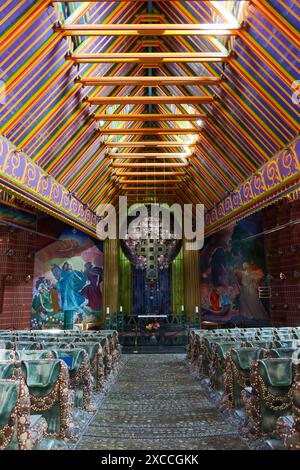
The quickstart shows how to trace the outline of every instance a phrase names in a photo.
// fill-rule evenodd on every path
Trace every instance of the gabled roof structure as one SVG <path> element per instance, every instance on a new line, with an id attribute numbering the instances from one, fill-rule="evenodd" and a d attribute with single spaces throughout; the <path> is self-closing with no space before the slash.
<path id="1" fill-rule="evenodd" d="M 241 217 L 248 211 L 270 201 L 299 184 L 299 154 L 295 145 L 299 130 L 299 106 L 293 96 L 299 64 L 297 21 L 300 6 L 293 0 L 212 1 L 99 1 L 65 2 L 38 0 L 4 0 L 0 7 L 1 48 L 0 71 L 5 94 L 0 110 L 2 141 L 2 149 L 12 145 L 22 153 L 42 172 L 44 180 L 54 182 L 60 195 L 70 192 L 72 198 L 76 197 L 76 216 L 85 230 L 94 230 L 85 222 L 92 220 L 99 204 L 114 203 L 120 195 L 127 195 L 131 201 L 146 202 L 156 200 L 160 202 L 203 203 L 207 211 L 207 223 L 214 231 L 232 217 Z M 12 179 L 7 168 L 11 165 L 3 165 L 0 170 L 1 181 L 13 190 L 17 187 L 49 212 L 52 200 L 42 200 L 38 184 L 29 190 L 27 177 Z M 277 165 L 278 176 L 268 185 L 264 175 L 273 169 L 274 159 L 286 157 L 288 147 L 292 161 L 289 172 L 283 173 Z M 245 207 L 241 187 L 252 179 L 259 179 L 260 191 L 256 194 L 252 187 Z M 72 224 L 74 217 L 65 203 L 63 216 Z M 237 190 L 240 200 L 235 207 L 233 201 Z M 229 195 L 231 207 L 224 209 Z"/>

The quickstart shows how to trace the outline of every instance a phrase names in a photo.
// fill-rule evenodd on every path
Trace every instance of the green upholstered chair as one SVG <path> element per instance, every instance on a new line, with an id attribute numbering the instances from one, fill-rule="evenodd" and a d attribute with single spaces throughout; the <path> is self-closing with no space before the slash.
<path id="1" fill-rule="evenodd" d="M 225 342 L 231 338 L 226 336 L 222 337 L 217 337 L 211 333 L 206 335 L 200 336 L 200 345 L 199 347 L 200 351 L 198 364 L 199 374 L 205 376 L 210 376 L 210 365 L 212 358 L 213 349 L 213 345 L 219 342 Z"/>
<path id="2" fill-rule="evenodd" d="M 0 378 L 3 379 L 9 379 L 13 378 L 13 376 L 15 368 L 15 364 L 13 361 L 9 360 L 5 361 L 1 361 L 0 364 Z"/>
<path id="3" fill-rule="evenodd" d="M 241 392 L 245 387 L 250 386 L 250 371 L 253 361 L 256 361 L 264 356 L 265 350 L 261 348 L 250 348 L 246 347 L 237 349 L 233 348 L 228 351 L 226 357 L 226 361 L 224 383 L 224 402 L 228 408 L 240 408 L 244 406 L 244 403 L 241 396 Z"/>
<path id="4" fill-rule="evenodd" d="M 201 338 L 199 334 L 197 333 L 195 333 L 193 337 L 190 353 L 190 360 L 193 367 L 193 368 L 199 372 L 198 368 L 199 364 L 198 364 L 200 353 L 200 344 Z"/>
<path id="5" fill-rule="evenodd" d="M 294 335 L 295 339 L 299 339 L 300 341 L 300 328 L 295 328 L 294 331 Z"/>
<path id="6" fill-rule="evenodd" d="M 269 334 L 273 335 L 275 330 L 273 327 L 262 327 L 264 328 L 259 328 L 259 330 L 258 330 L 260 334 Z"/>
<path id="7" fill-rule="evenodd" d="M 277 431 L 279 435 L 283 440 L 285 447 L 289 450 L 300 450 L 300 377 L 296 377 L 294 381 L 291 392 L 292 400 L 292 414 L 285 416 L 279 418 L 277 422 Z"/>
<path id="8" fill-rule="evenodd" d="M 14 360 L 16 356 L 15 355 L 15 351 L 13 350 L 4 349 L 0 349 L 0 361 Z"/>
<path id="9" fill-rule="evenodd" d="M 14 343 L 11 341 L 4 341 L 0 340 L 0 349 L 2 349 L 13 350 L 14 348 Z"/>
<path id="10" fill-rule="evenodd" d="M 294 335 L 292 331 L 288 332 L 278 332 L 278 330 L 275 334 L 275 338 L 280 341 L 292 340 L 294 339 Z"/>
<path id="11" fill-rule="evenodd" d="M 17 341 L 14 346 L 16 351 L 25 350 L 37 350 L 41 349 L 40 345 L 38 342 L 32 341 Z"/>
<path id="12" fill-rule="evenodd" d="M 15 336 L 15 340 L 18 341 L 22 342 L 23 341 L 34 341 L 34 336 L 33 334 L 29 332 L 25 333 L 17 332 Z"/>
<path id="13" fill-rule="evenodd" d="M 278 418 L 291 413 L 292 406 L 291 389 L 295 372 L 295 366 L 293 366 L 292 360 L 288 358 L 265 359 L 254 362 L 251 368 L 251 387 L 246 387 L 241 394 L 246 406 L 247 420 L 255 436 L 258 437 L 265 435 L 271 435 L 276 433 L 276 425 Z"/>
<path id="14" fill-rule="evenodd" d="M 211 360 L 209 366 L 209 375 L 211 384 L 213 389 L 218 390 L 222 390 L 224 387 L 224 377 L 226 360 L 226 356 L 228 351 L 233 348 L 237 348 L 241 347 L 242 343 L 237 341 L 232 341 L 228 342 L 220 341 L 222 342 L 217 342 L 212 345 L 212 349 Z"/>
<path id="15" fill-rule="evenodd" d="M 67 366 L 63 361 L 55 359 L 26 359 L 26 361 L 22 361 L 22 372 L 27 386 L 29 390 L 30 398 L 30 414 L 41 414 L 46 420 L 48 427 L 48 434 L 61 438 L 69 438 L 70 416 L 72 407 L 69 395 L 69 376 Z"/>
<path id="16" fill-rule="evenodd" d="M 63 337 L 61 336 L 57 337 L 59 336 L 43 335 L 37 335 L 39 336 L 35 336 L 35 341 L 40 342 L 40 343 L 43 342 L 56 343 L 60 341 Z"/>
<path id="17" fill-rule="evenodd" d="M 112 371 L 114 366 L 113 361 L 111 350 L 111 345 L 109 339 L 107 335 L 97 335 L 97 337 L 89 337 L 89 342 L 100 343 L 103 353 L 103 358 L 105 375 L 106 379 L 109 376 Z"/>
<path id="18" fill-rule="evenodd" d="M 274 343 L 274 348 L 290 348 L 294 346 L 295 340 L 291 339 L 287 339 L 289 340 L 275 340 Z"/>
<path id="19" fill-rule="evenodd" d="M 38 449 L 40 441 L 45 435 L 47 428 L 47 424 L 45 420 L 40 417 L 36 417 L 34 425 L 30 419 L 30 403 L 29 392 L 23 380 L 6 380 L 0 379 L 0 449 L 15 450 L 29 450 Z"/>
<path id="20" fill-rule="evenodd" d="M 246 347 L 259 348 L 267 349 L 271 349 L 273 346 L 273 342 L 272 340 L 269 340 L 265 341 L 247 341 L 246 343 Z"/>
<path id="21" fill-rule="evenodd" d="M 300 350 L 298 348 L 288 347 L 284 347 L 280 348 L 272 349 L 268 352 L 270 352 L 270 357 L 277 358 L 298 358 L 296 357 L 300 354 Z"/>
<path id="22" fill-rule="evenodd" d="M 81 338 L 77 336 L 62 336 L 64 337 L 59 337 L 59 342 L 70 343 L 79 342 L 83 342 L 86 340 L 83 338 Z"/>
<path id="23" fill-rule="evenodd" d="M 195 334 L 195 330 L 191 329 L 189 329 L 188 332 L 187 340 L 186 353 L 187 360 L 191 361 L 193 354 L 194 348 Z"/>
<path id="24" fill-rule="evenodd" d="M 61 338 L 61 341 L 57 342 L 50 342 L 42 341 L 40 344 L 42 350 L 47 350 L 56 349 L 69 349 L 72 347 L 72 343 L 66 343 L 62 340 L 65 338 Z"/>
<path id="25" fill-rule="evenodd" d="M 103 354 L 102 347 L 100 343 L 88 342 L 80 342 L 78 343 L 74 343 L 72 346 L 76 348 L 83 349 L 87 352 L 89 358 L 91 374 L 92 374 L 94 381 L 94 388 L 98 391 L 102 389 L 104 384 L 104 369 Z"/>
<path id="26" fill-rule="evenodd" d="M 75 391 L 75 406 L 90 411 L 91 407 L 91 371 L 88 353 L 83 349 L 52 349 L 57 358 L 62 360 L 66 363 L 69 375 L 69 387 Z"/>
<path id="27" fill-rule="evenodd" d="M 16 359 L 19 361 L 24 361 L 32 359 L 47 359 L 55 358 L 54 354 L 50 351 L 44 350 L 22 350 L 20 351 L 16 351 Z"/>

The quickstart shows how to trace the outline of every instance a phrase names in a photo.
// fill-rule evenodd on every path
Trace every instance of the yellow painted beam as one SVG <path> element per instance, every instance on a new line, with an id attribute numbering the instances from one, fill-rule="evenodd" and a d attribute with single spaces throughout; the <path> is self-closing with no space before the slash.
<path id="1" fill-rule="evenodd" d="M 125 77 L 120 76 L 114 77 L 97 77 L 87 76 L 85 77 L 77 77 L 75 80 L 76 83 L 80 83 L 85 86 L 124 86 L 131 85 L 135 86 L 139 85 L 144 86 L 150 86 L 177 85 L 183 86 L 192 85 L 202 86 L 203 85 L 216 85 L 226 80 L 225 76 L 217 77 L 196 77 L 180 76 L 176 77 L 168 76 L 148 77 L 138 76 L 133 77 L 129 76 Z"/>
<path id="2" fill-rule="evenodd" d="M 177 129 L 171 128 L 141 128 L 139 129 L 109 129 L 99 130 L 100 134 L 105 135 L 144 135 L 170 135 L 177 134 L 175 135 L 194 134 L 198 134 L 202 132 L 201 129 L 191 128 L 186 128 L 182 129 L 176 128 Z"/>
<path id="3" fill-rule="evenodd" d="M 65 57 L 67 60 L 71 60 L 75 63 L 132 63 L 151 64 L 165 63 L 188 62 L 222 62 L 227 61 L 231 57 L 235 57 L 235 54 L 224 52 L 165 52 L 167 53 L 160 52 L 155 52 L 151 53 L 109 53 L 95 54 L 91 53 L 87 54 L 77 54 L 67 53 Z"/>
<path id="4" fill-rule="evenodd" d="M 203 120 L 207 119 L 207 116 L 202 114 L 125 114 L 114 114 L 110 115 L 104 114 L 99 114 L 92 117 L 96 121 L 137 121 L 190 121 Z"/>
<path id="5" fill-rule="evenodd" d="M 114 168 L 187 168 L 189 165 L 189 163 L 179 163 L 175 162 L 169 163 L 164 163 L 148 162 L 146 163 L 113 163 L 112 166 Z"/>
<path id="6" fill-rule="evenodd" d="M 183 104 L 209 104 L 215 101 L 217 99 L 214 97 L 200 96 L 184 96 L 186 95 L 178 96 L 135 96 L 117 96 L 95 97 L 84 97 L 83 102 L 89 103 L 93 105 L 100 105 L 123 104 L 174 104 L 178 103 Z"/>

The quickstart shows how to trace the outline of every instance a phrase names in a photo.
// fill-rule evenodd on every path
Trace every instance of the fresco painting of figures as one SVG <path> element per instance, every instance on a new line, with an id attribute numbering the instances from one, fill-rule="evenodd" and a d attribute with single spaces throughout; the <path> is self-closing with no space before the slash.
<path id="1" fill-rule="evenodd" d="M 254 215 L 208 238 L 201 253 L 201 285 L 202 307 L 202 320 L 223 322 L 230 321 L 242 323 L 257 322 L 265 323 L 270 321 L 268 299 L 259 299 L 258 287 L 268 287 L 268 282 L 264 246 L 264 236 L 258 236 L 262 231 L 261 214 Z"/>
<path id="2" fill-rule="evenodd" d="M 32 328 L 63 327 L 64 311 L 70 310 L 74 311 L 74 323 L 96 322 L 100 320 L 102 312 L 103 253 L 102 244 L 96 242 L 86 235 L 76 230 L 68 228 L 60 235 L 59 239 L 37 252 L 36 256 L 34 274 L 34 286 L 32 308 Z"/>

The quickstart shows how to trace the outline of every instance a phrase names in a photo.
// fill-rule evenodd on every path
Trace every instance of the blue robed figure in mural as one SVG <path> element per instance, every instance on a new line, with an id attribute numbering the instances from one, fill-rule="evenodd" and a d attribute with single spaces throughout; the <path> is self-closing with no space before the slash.
<path id="1" fill-rule="evenodd" d="M 61 297 L 61 307 L 64 314 L 64 329 L 73 329 L 74 318 L 74 314 L 84 306 L 88 301 L 81 292 L 84 287 L 89 283 L 87 276 L 82 272 L 78 270 L 73 270 L 72 265 L 66 261 L 63 265 L 62 270 L 59 266 L 55 265 L 52 269 L 53 274 L 58 281 L 56 285 Z"/>

